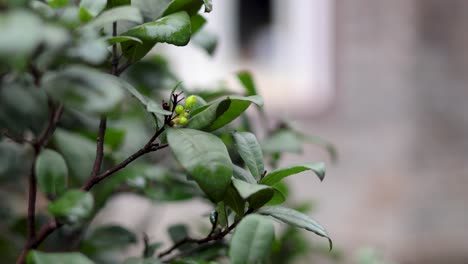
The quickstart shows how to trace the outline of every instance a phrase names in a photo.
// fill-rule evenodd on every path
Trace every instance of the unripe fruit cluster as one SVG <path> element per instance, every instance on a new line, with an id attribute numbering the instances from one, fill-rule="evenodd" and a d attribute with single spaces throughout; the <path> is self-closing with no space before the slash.
<path id="1" fill-rule="evenodd" d="M 185 101 L 185 107 L 182 105 L 177 105 L 174 110 L 177 115 L 172 121 L 171 123 L 181 125 L 186 125 L 188 122 L 188 117 L 189 119 L 191 109 L 195 106 L 197 99 L 194 95 L 187 97 Z"/>

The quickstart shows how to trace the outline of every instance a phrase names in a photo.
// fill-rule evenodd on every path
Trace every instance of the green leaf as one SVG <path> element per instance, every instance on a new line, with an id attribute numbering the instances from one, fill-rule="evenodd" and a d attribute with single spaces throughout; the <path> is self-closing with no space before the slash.
<path id="1" fill-rule="evenodd" d="M 135 37 L 125 36 L 116 36 L 114 37 L 110 37 L 107 39 L 107 43 L 110 45 L 111 45 L 115 44 L 129 41 L 130 42 L 135 42 L 139 44 L 143 44 L 143 41 Z"/>
<path id="2" fill-rule="evenodd" d="M 156 250 L 157 250 L 162 247 L 163 243 L 161 242 L 154 242 L 156 243 L 146 244 L 145 245 L 144 252 L 143 254 L 145 258 L 150 258 L 155 254 Z"/>
<path id="3" fill-rule="evenodd" d="M 149 112 L 162 115 L 171 115 L 172 113 L 173 112 L 163 109 L 160 103 L 157 103 L 152 100 L 149 100 L 146 106 L 146 110 Z"/>
<path id="4" fill-rule="evenodd" d="M 132 0 L 130 5 L 138 7 L 145 19 L 145 21 L 152 21 L 161 17 L 164 11 L 165 11 L 172 1 L 173 0 Z"/>
<path id="5" fill-rule="evenodd" d="M 245 200 L 249 200 L 249 206 L 255 209 L 259 208 L 265 204 L 270 201 L 274 194 L 274 189 L 267 185 L 255 184 L 248 183 L 244 181 L 233 178 L 232 183 L 235 188 L 241 197 Z"/>
<path id="6" fill-rule="evenodd" d="M 233 176 L 236 178 L 252 184 L 256 184 L 257 182 L 257 181 L 249 172 L 242 168 L 236 165 L 233 165 Z"/>
<path id="7" fill-rule="evenodd" d="M 192 43 L 201 48 L 205 51 L 210 55 L 212 56 L 216 50 L 218 43 L 218 38 L 216 34 L 210 32 L 210 31 L 203 29 L 202 29 L 198 32 L 192 38 Z"/>
<path id="8" fill-rule="evenodd" d="M 221 140 L 215 136 L 205 132 L 191 129 L 177 129 L 171 128 L 167 130 L 167 139 L 171 148 L 177 159 L 180 163 L 189 173 L 211 200 L 216 201 L 221 201 L 231 181 L 232 171 L 232 164 L 225 146 Z"/>
<path id="9" fill-rule="evenodd" d="M 62 154 L 68 166 L 70 173 L 74 180 L 78 181 L 78 183 L 84 183 L 87 179 L 92 168 L 94 161 L 96 149 L 95 142 L 92 141 L 78 134 L 66 131 L 62 129 L 57 129 L 54 134 L 53 139 L 54 144 L 57 148 Z"/>
<path id="10" fill-rule="evenodd" d="M 122 89 L 129 85 L 119 78 L 112 75 L 100 72 L 94 69 L 82 66 L 71 66 L 57 72 L 49 72 L 44 75 L 41 86 L 55 98 L 68 106 L 85 112 L 96 113 L 105 113 L 113 109 L 124 98 L 124 93 Z"/>
<path id="11" fill-rule="evenodd" d="M 92 210 L 94 202 L 93 196 L 89 192 L 85 192 L 80 190 L 69 190 L 61 196 L 56 200 L 50 203 L 48 207 L 50 213 L 55 217 L 62 219 L 66 222 L 72 224 L 76 223 L 88 217 Z"/>
<path id="12" fill-rule="evenodd" d="M 92 17 L 90 18 L 95 17 L 106 7 L 107 1 L 108 0 L 81 0 L 80 3 L 79 8 L 80 6 L 80 13 L 82 9 L 83 10 L 87 10 L 85 11 Z"/>
<path id="13" fill-rule="evenodd" d="M 2 60 L 2 64 L 5 63 L 18 66 L 25 66 L 27 57 L 31 55 L 43 39 L 41 32 L 44 26 L 39 17 L 32 13 L 21 10 L 11 10 L 13 11 L 3 13 L 0 17 L 0 59 Z"/>
<path id="14" fill-rule="evenodd" d="M 85 27 L 90 27 L 94 28 L 99 29 L 111 23 L 118 21 L 129 21 L 137 23 L 142 23 L 143 19 L 141 14 L 138 8 L 131 6 L 122 6 L 120 7 L 116 7 L 105 11 L 85 25 Z"/>
<path id="15" fill-rule="evenodd" d="M 252 76 L 250 72 L 246 71 L 241 71 L 236 74 L 236 75 L 238 79 L 246 90 L 246 95 L 249 96 L 253 95 L 257 95 L 257 90 Z"/>
<path id="16" fill-rule="evenodd" d="M 338 158 L 338 153 L 334 145 L 326 140 L 320 137 L 312 135 L 307 135 L 300 133 L 300 137 L 302 137 L 304 141 L 310 143 L 321 146 L 326 149 L 330 157 L 332 162 L 337 162 Z"/>
<path id="17" fill-rule="evenodd" d="M 192 36 L 200 30 L 206 23 L 206 19 L 202 16 L 198 14 L 197 15 L 191 16 L 190 20 L 191 26 L 191 28 Z"/>
<path id="18" fill-rule="evenodd" d="M 129 5 L 131 4 L 131 0 L 107 0 L 107 8 L 109 9 L 114 7 L 121 6 Z"/>
<path id="19" fill-rule="evenodd" d="M 163 15 L 164 16 L 175 13 L 181 11 L 185 11 L 191 16 L 197 14 L 203 3 L 203 1 L 201 0 L 173 0 L 164 12 Z"/>
<path id="20" fill-rule="evenodd" d="M 330 251 L 333 245 L 331 240 L 328 234 L 324 228 L 318 223 L 315 220 L 304 214 L 295 210 L 289 208 L 278 206 L 269 206 L 267 207 L 263 207 L 258 210 L 257 213 L 271 216 L 285 223 L 299 227 L 303 228 L 316 234 L 320 236 L 328 239 L 329 243 Z"/>
<path id="21" fill-rule="evenodd" d="M 182 224 L 174 224 L 176 225 L 171 225 L 167 230 L 172 241 L 172 242 L 176 243 L 188 237 L 188 230 L 186 225 Z"/>
<path id="22" fill-rule="evenodd" d="M 122 248 L 128 246 L 128 245 L 137 243 L 137 236 L 133 233 L 127 229 L 121 226 L 113 225 L 107 225 L 98 227 L 91 231 L 86 237 L 82 243 L 84 243 L 86 247 L 92 247 L 92 248 L 100 251 L 118 248 Z"/>
<path id="23" fill-rule="evenodd" d="M 133 257 L 128 259 L 123 263 L 126 264 L 161 264 L 161 263 L 158 259 L 152 258 L 143 258 Z"/>
<path id="24" fill-rule="evenodd" d="M 279 153 L 286 152 L 298 154 L 302 153 L 303 149 L 303 142 L 297 134 L 289 130 L 282 129 L 274 133 L 270 136 L 266 138 L 261 142 L 262 150 L 266 153 Z"/>
<path id="25" fill-rule="evenodd" d="M 155 102 L 149 98 L 142 94 L 136 89 L 132 86 L 128 85 L 124 88 L 129 92 L 141 103 L 145 106 L 147 111 L 150 112 L 163 115 L 171 115 L 172 113 L 173 112 L 163 109 L 161 105 Z"/>
<path id="26" fill-rule="evenodd" d="M 237 132 L 232 134 L 235 141 L 236 148 L 242 159 L 245 163 L 254 177 L 259 178 L 264 172 L 263 154 L 260 146 L 256 139 L 255 135 L 249 132 Z"/>
<path id="27" fill-rule="evenodd" d="M 305 171 L 310 170 L 314 172 L 318 176 L 321 181 L 325 178 L 325 164 L 321 162 L 318 163 L 306 163 L 293 165 L 273 171 L 268 174 L 259 182 L 268 185 L 273 185 L 277 183 L 286 177 Z"/>
<path id="28" fill-rule="evenodd" d="M 60 8 L 65 7 L 69 5 L 70 0 L 47 0 L 46 2 L 52 7 L 56 8 Z"/>
<path id="29" fill-rule="evenodd" d="M 228 214 L 225 202 L 219 202 L 216 206 L 216 211 L 218 214 L 218 225 L 222 227 L 226 227 L 228 223 Z M 229 193 L 225 194 L 228 195 L 228 194 Z M 230 187 L 232 186 L 231 184 Z M 229 187 L 228 190 L 229 192 Z"/>
<path id="30" fill-rule="evenodd" d="M 44 193 L 53 197 L 55 197 L 61 194 L 65 191 L 68 174 L 68 168 L 62 156 L 58 153 L 54 151 L 49 149 L 44 149 L 38 157 L 35 164 L 35 171 L 37 179 L 38 186 L 40 190 Z"/>
<path id="31" fill-rule="evenodd" d="M 245 212 L 245 202 L 239 194 L 233 185 L 231 184 L 228 188 L 225 195 L 224 200 L 225 205 L 226 205 L 230 208 L 239 216 L 243 216 Z"/>
<path id="32" fill-rule="evenodd" d="M 192 114 L 192 116 L 189 121 L 188 127 L 201 130 L 212 131 L 220 128 L 228 124 L 242 114 L 250 105 L 252 103 L 259 105 L 263 104 L 262 98 L 258 96 L 243 97 L 235 96 L 230 96 L 226 98 L 217 100 L 210 104 L 197 109 Z"/>
<path id="33" fill-rule="evenodd" d="M 274 190 L 274 192 L 273 197 L 265 204 L 268 205 L 277 205 L 281 204 L 286 201 L 286 198 L 284 194 L 274 186 L 272 186 Z"/>
<path id="34" fill-rule="evenodd" d="M 274 239 L 274 227 L 270 220 L 258 215 L 249 215 L 242 219 L 238 226 L 236 228 L 231 240 L 231 243 L 229 251 L 229 255 L 230 263 L 235 264 L 251 264 L 262 263 L 270 252 L 272 243 Z"/>
<path id="35" fill-rule="evenodd" d="M 94 264 L 94 262 L 89 259 L 81 253 L 45 253 L 35 250 L 30 251 L 27 257 L 27 264 L 84 264 Z"/>
<path id="36" fill-rule="evenodd" d="M 190 18 L 186 12 L 182 11 L 161 18 L 155 21 L 143 24 L 133 28 L 122 34 L 128 36 L 135 37 L 143 41 L 144 45 L 138 45 L 134 43 L 129 44 L 125 42 L 122 45 L 122 51 L 124 55 L 129 61 L 134 62 L 140 59 L 146 55 L 156 43 L 166 43 L 178 46 L 184 46 L 190 41 L 191 31 Z"/>
<path id="37" fill-rule="evenodd" d="M 205 8 L 204 12 L 206 13 L 210 13 L 212 10 L 213 9 L 212 0 L 203 0 Z"/>

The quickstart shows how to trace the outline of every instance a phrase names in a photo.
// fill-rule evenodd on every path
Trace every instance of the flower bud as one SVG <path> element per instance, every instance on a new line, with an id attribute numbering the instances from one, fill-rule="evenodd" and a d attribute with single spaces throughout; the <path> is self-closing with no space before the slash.
<path id="1" fill-rule="evenodd" d="M 185 107 L 188 109 L 190 109 L 194 107 L 196 103 L 197 99 L 194 95 L 190 95 L 192 96 L 187 97 L 185 101 Z"/>
<path id="2" fill-rule="evenodd" d="M 185 117 L 180 117 L 179 120 L 179 124 L 182 125 L 186 125 L 188 123 L 188 119 Z"/>
<path id="3" fill-rule="evenodd" d="M 177 105 L 175 109 L 176 114 L 180 115 L 181 114 L 184 112 L 185 112 L 185 110 L 183 106 L 181 105 Z"/>

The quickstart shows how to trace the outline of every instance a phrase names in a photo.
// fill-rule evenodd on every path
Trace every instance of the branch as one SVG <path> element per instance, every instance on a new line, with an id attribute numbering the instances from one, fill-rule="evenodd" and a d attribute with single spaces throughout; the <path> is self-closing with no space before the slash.
<path id="1" fill-rule="evenodd" d="M 146 144 L 146 145 L 136 152 L 123 161 L 113 167 L 108 169 L 95 177 L 89 178 L 87 182 L 83 185 L 81 189 L 85 191 L 89 191 L 92 187 L 108 177 L 118 171 L 124 168 L 129 164 L 140 157 L 147 153 L 159 150 L 164 148 L 168 146 L 166 143 L 161 145 L 157 144 L 153 144 L 157 137 L 164 131 L 164 126 L 158 130 L 155 133 Z"/>
<path id="2" fill-rule="evenodd" d="M 36 207 L 37 185 L 37 180 L 35 172 L 35 166 L 37 158 L 42 150 L 48 143 L 55 130 L 58 123 L 63 112 L 63 105 L 60 104 L 57 108 L 55 108 L 52 99 L 48 98 L 50 112 L 49 117 L 48 123 L 46 127 L 41 133 L 37 139 L 31 143 L 33 147 L 34 151 L 33 160 L 30 170 L 29 178 L 28 201 L 27 231 L 27 241 L 25 246 L 22 252 L 17 261 L 18 264 L 24 263 L 25 258 L 27 253 L 29 249 L 33 248 L 34 242 L 44 236 L 44 231 L 40 232 L 38 237 L 36 239 L 35 224 L 36 221 L 35 216 Z"/>
<path id="3" fill-rule="evenodd" d="M 187 237 L 180 241 L 174 244 L 173 246 L 157 255 L 159 256 L 157 257 L 161 258 L 171 253 L 175 250 L 184 245 L 189 243 L 201 245 L 202 244 L 208 243 L 213 241 L 217 241 L 222 239 L 234 229 L 239 223 L 242 219 L 242 218 L 237 220 L 231 225 L 221 232 L 214 234 L 214 227 L 213 227 L 211 232 L 204 238 L 200 239 L 195 239 L 188 237 Z M 250 209 L 245 213 L 245 216 L 253 212 L 253 211 L 254 210 Z"/>
<path id="4" fill-rule="evenodd" d="M 98 136 L 97 138 L 96 155 L 93 167 L 90 175 L 89 178 L 93 178 L 99 173 L 103 159 L 103 157 L 104 151 L 103 153 L 104 145 L 104 140 L 107 122 L 107 118 L 105 117 L 101 117 L 99 128 Z"/>

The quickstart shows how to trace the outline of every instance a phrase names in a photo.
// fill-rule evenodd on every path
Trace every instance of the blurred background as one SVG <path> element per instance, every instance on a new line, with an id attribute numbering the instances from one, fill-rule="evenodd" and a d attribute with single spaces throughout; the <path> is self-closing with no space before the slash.
<path id="1" fill-rule="evenodd" d="M 246 69 L 253 73 L 270 115 L 277 118 L 286 117 L 295 120 L 309 133 L 322 136 L 335 144 L 339 152 L 339 163 L 332 165 L 324 150 L 314 146 L 306 146 L 303 155 L 288 155 L 283 163 L 325 160 L 328 164 L 328 175 L 323 183 L 305 173 L 290 179 L 295 201 L 310 200 L 317 202 L 312 215 L 329 230 L 337 249 L 343 250 L 344 263 L 353 263 L 363 248 L 371 247 L 380 252 L 388 263 L 468 263 L 468 164 L 468 36 L 468 1 L 462 0 L 291 0 L 287 1 L 277 0 L 213 0 L 214 11 L 208 15 L 208 28 L 219 36 L 219 45 L 213 59 L 195 47 L 174 48 L 167 46 L 157 47 L 154 52 L 166 54 L 173 58 L 174 69 L 187 84 L 203 87 L 232 76 L 237 70 Z M 169 206 L 151 204 L 131 195 L 114 200 L 107 209 L 128 217 L 121 220 L 130 226 L 147 227 L 149 234 L 164 233 L 165 224 L 183 215 L 187 222 L 196 220 L 204 204 L 180 203 Z M 104 216 L 96 221 L 106 221 Z M 310 240 L 318 240 L 311 234 Z"/>

